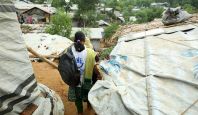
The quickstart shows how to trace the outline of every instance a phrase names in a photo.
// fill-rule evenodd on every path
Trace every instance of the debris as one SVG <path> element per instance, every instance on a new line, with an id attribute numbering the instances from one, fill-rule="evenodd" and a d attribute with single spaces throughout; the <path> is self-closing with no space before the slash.
<path id="1" fill-rule="evenodd" d="M 57 69 L 58 69 L 58 65 L 57 65 L 54 63 L 50 61 L 44 57 L 39 54 L 30 47 L 27 47 L 28 51 L 35 55 L 36 56 L 37 56 L 44 61 L 51 65 Z"/>
<path id="2" fill-rule="evenodd" d="M 162 21 L 164 25 L 169 25 L 183 22 L 187 20 L 193 16 L 190 14 L 186 11 L 185 11 L 179 7 L 175 8 L 169 8 L 163 12 Z"/>

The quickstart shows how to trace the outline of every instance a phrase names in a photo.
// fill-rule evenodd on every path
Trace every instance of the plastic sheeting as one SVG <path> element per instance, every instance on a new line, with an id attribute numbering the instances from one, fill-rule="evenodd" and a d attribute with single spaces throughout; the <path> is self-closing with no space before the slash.
<path id="1" fill-rule="evenodd" d="M 42 94 L 45 95 L 46 95 L 46 97 L 42 96 L 37 97 L 34 101 L 33 103 L 39 107 L 34 111 L 35 112 L 31 115 L 52 115 L 50 114 L 55 115 L 64 115 L 64 106 L 61 99 L 54 91 L 50 89 L 47 86 L 40 84 L 39 83 L 38 87 Z"/>
<path id="2" fill-rule="evenodd" d="M 168 25 L 182 22 L 187 20 L 188 19 L 192 17 L 191 13 L 190 15 L 187 11 L 185 11 L 179 7 L 175 8 L 169 8 L 163 12 L 162 21 L 164 25 Z"/>
<path id="3" fill-rule="evenodd" d="M 34 111 L 33 115 L 49 115 L 50 111 L 54 113 L 54 115 L 64 115 L 64 108 L 63 104 L 58 95 L 55 95 L 53 91 L 42 85 L 38 85 L 34 75 L 31 63 L 28 54 L 24 40 L 21 38 L 21 34 L 20 26 L 18 23 L 16 13 L 13 8 L 15 6 L 9 5 L 4 5 L 0 4 L 0 61 L 0 115 L 8 114 L 6 115 L 17 115 L 21 113 L 26 107 L 32 103 L 39 107 Z M 46 93 L 47 97 L 39 96 Z"/>
<path id="4" fill-rule="evenodd" d="M 133 114 L 152 115 L 176 115 L 180 114 L 193 115 L 198 115 L 198 81 L 197 77 L 198 71 L 198 44 L 197 35 L 198 29 L 196 25 L 187 25 L 189 26 L 176 27 L 164 29 L 164 33 L 146 37 L 136 38 L 132 38 L 137 35 L 127 36 L 129 38 L 121 38 L 127 41 L 120 41 L 111 53 L 111 60 L 101 61 L 100 66 L 103 71 L 104 81 L 97 81 L 90 91 L 88 96 L 90 102 L 97 114 L 102 115 L 129 115 Z"/>
<path id="5" fill-rule="evenodd" d="M 25 41 L 26 44 L 38 53 L 42 55 L 54 55 L 52 54 L 59 55 L 61 53 L 70 46 L 73 42 L 67 38 L 57 35 L 53 35 L 42 33 L 29 33 L 27 34 L 23 34 L 22 37 Z"/>

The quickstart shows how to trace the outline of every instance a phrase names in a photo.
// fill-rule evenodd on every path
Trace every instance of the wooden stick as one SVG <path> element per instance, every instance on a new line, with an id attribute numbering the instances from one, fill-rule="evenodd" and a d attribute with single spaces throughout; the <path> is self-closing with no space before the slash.
<path id="1" fill-rule="evenodd" d="M 58 69 L 58 65 L 50 61 L 44 57 L 39 54 L 30 47 L 27 46 L 28 51 L 34 55 L 37 56 L 42 60 L 53 66 L 54 68 Z"/>
<path id="2" fill-rule="evenodd" d="M 39 55 L 46 58 L 56 58 L 56 59 L 60 57 L 57 55 Z M 33 58 L 37 58 L 39 57 L 35 55 L 31 55 L 28 57 Z"/>

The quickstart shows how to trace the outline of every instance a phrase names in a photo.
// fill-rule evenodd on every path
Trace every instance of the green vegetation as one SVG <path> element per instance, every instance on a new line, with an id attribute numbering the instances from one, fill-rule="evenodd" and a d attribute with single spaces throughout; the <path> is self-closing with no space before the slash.
<path id="1" fill-rule="evenodd" d="M 47 27 L 46 32 L 51 34 L 53 35 L 55 34 L 63 36 L 69 38 L 71 33 L 72 26 L 72 22 L 70 17 L 64 13 L 65 12 L 61 10 L 59 11 L 53 16 L 52 15 L 51 22 L 50 26 Z"/>
<path id="2" fill-rule="evenodd" d="M 79 9 L 75 15 L 75 17 L 74 18 L 79 21 L 79 26 L 83 27 L 87 26 L 85 27 L 95 27 L 97 25 L 96 22 L 97 20 L 96 7 L 99 2 L 99 0 L 80 0 L 78 1 L 73 1 L 76 2 L 78 5 L 78 9 Z"/>
<path id="3" fill-rule="evenodd" d="M 185 4 L 183 7 L 187 12 L 192 13 L 196 13 L 197 11 L 195 7 L 189 4 Z"/>
<path id="4" fill-rule="evenodd" d="M 108 40 L 111 36 L 112 38 L 112 36 L 116 31 L 119 27 L 119 25 L 117 24 L 113 24 L 105 28 L 104 32 L 104 36 L 105 40 Z"/>
<path id="5" fill-rule="evenodd" d="M 91 10 L 95 10 L 96 6 L 99 2 L 99 0 L 79 0 L 78 3 L 78 7 L 80 12 L 86 12 Z"/>
<path id="6" fill-rule="evenodd" d="M 156 3 L 160 2 L 162 3 L 167 2 L 170 6 L 171 7 L 175 7 L 180 6 L 186 10 L 190 13 L 194 13 L 198 12 L 198 0 L 70 0 L 69 5 L 65 3 L 65 0 L 49 0 L 52 2 L 52 6 L 58 8 L 62 8 L 67 7 L 67 8 L 73 4 L 78 4 L 79 9 L 76 14 L 75 13 L 74 19 L 78 21 L 78 26 L 83 27 L 97 27 L 97 25 L 96 21 L 103 19 L 109 19 L 110 23 L 114 23 L 118 20 L 117 19 L 114 14 L 115 9 L 116 10 L 120 11 L 123 15 L 126 21 L 126 23 L 131 23 L 129 19 L 130 16 L 136 16 L 137 20 L 136 22 L 131 22 L 134 23 L 143 23 L 151 21 L 155 19 L 156 18 L 161 18 L 161 15 L 164 9 L 159 7 L 154 8 L 150 6 L 152 2 L 153 3 L 156 2 Z M 107 12 L 103 14 L 96 12 L 96 8 L 100 6 L 104 9 L 108 7 L 113 8 L 111 12 Z M 29 0 L 35 3 L 44 3 L 45 0 Z M 131 10 L 135 7 L 141 9 L 141 10 L 135 12 Z"/>
<path id="7" fill-rule="evenodd" d="M 135 14 L 136 18 L 137 18 L 137 22 L 140 23 L 150 22 L 151 21 L 155 19 L 156 18 L 161 18 L 162 16 L 162 12 L 163 14 L 164 9 L 160 8 L 145 8 Z"/>
<path id="8" fill-rule="evenodd" d="M 63 7 L 67 4 L 65 4 L 65 0 L 53 0 L 51 5 L 53 6 L 51 7 L 61 8 L 65 8 Z"/>
<path id="9" fill-rule="evenodd" d="M 115 46 L 112 46 L 100 52 L 99 56 L 100 58 L 100 60 L 102 60 L 109 57 L 109 56 L 111 52 Z"/>
<path id="10" fill-rule="evenodd" d="M 150 5 L 155 2 L 155 3 L 159 3 L 159 2 L 163 3 L 166 2 L 168 3 L 170 7 L 176 7 L 180 6 L 186 10 L 190 13 L 194 13 L 198 12 L 198 0 L 100 0 L 101 3 L 105 4 L 105 7 L 111 7 L 115 10 L 119 10 L 123 15 L 126 21 L 126 23 L 129 23 L 129 17 L 132 16 L 136 16 L 137 18 L 137 22 L 134 23 L 143 23 L 151 21 L 155 18 L 161 18 L 161 15 L 164 9 L 159 7 L 152 8 Z M 141 9 L 141 10 L 134 12 L 131 10 L 135 7 Z M 111 16 L 110 14 L 109 16 Z M 112 19 L 114 19 L 113 17 Z"/>
<path id="11" fill-rule="evenodd" d="M 97 25 L 97 21 L 96 23 L 97 19 L 97 16 L 94 10 L 88 10 L 90 11 L 82 12 L 81 11 L 77 12 L 76 16 L 75 14 L 75 19 L 79 20 L 80 24 L 79 26 L 84 27 L 96 27 Z"/>
<path id="12" fill-rule="evenodd" d="M 78 4 L 79 9 L 75 15 L 75 20 L 79 21 L 79 26 L 84 27 L 84 26 L 89 27 L 95 27 L 97 26 L 96 21 L 101 20 L 99 19 L 104 19 L 104 16 L 101 16 L 101 13 L 97 13 L 96 10 L 97 6 L 100 6 L 104 8 L 110 7 L 114 9 L 111 12 L 105 13 L 105 17 L 109 17 L 107 18 L 110 19 L 110 22 L 114 22 L 118 19 L 114 16 L 114 11 L 116 10 L 120 11 L 123 15 L 127 24 L 129 21 L 129 17 L 132 16 L 136 16 L 138 20 L 137 21 L 132 23 L 143 23 L 151 21 L 155 18 L 160 18 L 163 11 L 163 8 L 155 7 L 157 8 L 152 8 L 149 4 L 156 2 L 156 3 L 160 2 L 162 3 L 166 2 L 168 3 L 170 7 L 175 7 L 180 6 L 186 10 L 190 13 L 194 13 L 198 12 L 198 0 L 70 0 L 69 5 L 73 4 Z M 65 0 L 48 0 L 52 2 L 52 6 L 58 8 L 62 8 L 67 7 L 68 9 L 68 4 L 65 3 Z M 43 3 L 47 0 L 30 0 L 31 2 L 38 3 Z M 131 10 L 135 7 L 139 8 L 142 10 L 135 12 Z"/>

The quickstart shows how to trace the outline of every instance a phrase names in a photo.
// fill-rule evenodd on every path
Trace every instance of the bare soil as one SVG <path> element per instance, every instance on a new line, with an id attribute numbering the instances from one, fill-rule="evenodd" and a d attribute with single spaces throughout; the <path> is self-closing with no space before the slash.
<path id="1" fill-rule="evenodd" d="M 62 80 L 58 71 L 48 64 L 44 62 L 39 63 L 37 62 L 32 62 L 33 67 L 36 78 L 38 82 L 43 84 L 47 86 L 51 89 L 55 91 L 61 98 L 64 104 L 65 111 L 65 115 L 77 115 L 77 111 L 74 102 L 69 102 L 68 99 L 68 85 L 65 84 Z M 94 115 L 94 111 L 92 110 L 87 109 L 86 103 L 83 103 L 84 110 L 83 114 L 86 115 Z"/>

